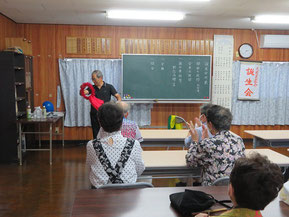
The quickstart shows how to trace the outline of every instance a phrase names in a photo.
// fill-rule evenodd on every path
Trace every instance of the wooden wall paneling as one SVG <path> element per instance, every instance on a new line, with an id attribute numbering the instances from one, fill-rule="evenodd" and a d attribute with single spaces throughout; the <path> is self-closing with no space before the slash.
<path id="1" fill-rule="evenodd" d="M 58 57 L 83 58 L 120 58 L 121 48 L 121 38 L 126 39 L 124 46 L 126 51 L 129 47 L 129 53 L 137 52 L 146 53 L 157 53 L 158 49 L 157 40 L 168 40 L 170 45 L 168 50 L 166 47 L 166 41 L 165 41 L 161 52 L 175 54 L 179 53 L 204 54 L 209 54 L 213 52 L 213 38 L 214 34 L 234 35 L 235 44 L 235 53 L 241 43 L 251 43 L 254 47 L 254 55 L 248 60 L 285 61 L 289 61 L 289 49 L 259 49 L 254 32 L 250 30 L 228 29 L 206 29 L 190 28 L 148 27 L 132 27 L 110 26 L 90 26 L 68 25 L 55 25 L 51 30 L 51 25 L 17 24 L 19 28 L 18 32 L 14 36 L 11 30 L 11 36 L 24 37 L 31 40 L 32 38 L 34 61 L 34 72 L 35 88 L 39 90 L 40 83 L 44 83 L 46 77 L 41 74 L 38 69 L 43 73 L 48 68 L 56 77 L 50 79 L 49 83 L 56 92 L 56 87 L 59 82 Z M 65 39 L 67 36 L 78 37 L 107 37 L 112 38 L 111 43 L 111 55 L 99 54 L 101 55 L 78 55 L 66 54 Z M 159 126 L 159 125 L 166 126 L 168 115 L 172 113 L 180 114 L 187 120 L 199 115 L 199 108 L 200 104 L 155 104 L 152 111 L 152 125 Z M 70 139 L 74 140 L 83 139 L 92 139 L 91 129 L 87 127 L 80 128 L 74 127 L 72 128 L 65 128 L 66 132 L 65 139 Z M 242 132 L 246 129 L 262 129 L 258 126 L 232 126 L 232 130 L 242 136 L 247 136 Z M 262 34 L 289 34 L 289 31 L 257 30 L 259 36 Z M 55 52 L 54 56 L 50 61 L 42 60 L 41 55 L 53 53 L 47 51 L 54 46 Z M 41 102 L 46 98 L 49 91 L 42 90 L 37 98 L 35 95 L 35 102 Z M 262 126 L 267 129 L 285 129 L 289 126 Z M 138 41 L 139 50 L 134 49 L 133 39 L 142 39 L 142 41 Z M 57 99 L 53 91 L 53 101 Z M 181 48 L 180 50 L 178 40 L 181 40 Z M 51 46 L 45 43 L 52 42 Z M 52 67 L 48 67 L 47 64 L 52 64 Z M 238 58 L 234 54 L 234 60 Z M 187 44 L 190 40 L 190 46 Z M 48 39 L 40 39 L 40 37 Z M 187 40 L 185 44 L 183 40 Z M 3 33 L 0 33 L 1 38 Z"/>
<path id="2" fill-rule="evenodd" d="M 5 49 L 13 47 L 20 47 L 25 55 L 32 55 L 32 45 L 31 41 L 26 39 L 27 38 L 17 37 L 6 37 L 5 40 Z"/>
<path id="3" fill-rule="evenodd" d="M 1 14 L 0 15 L 0 30 L 1 28 L 0 35 L 0 51 L 4 50 L 6 48 L 5 43 L 5 38 L 10 37 L 17 37 L 17 24 L 13 21 L 6 17 Z"/>

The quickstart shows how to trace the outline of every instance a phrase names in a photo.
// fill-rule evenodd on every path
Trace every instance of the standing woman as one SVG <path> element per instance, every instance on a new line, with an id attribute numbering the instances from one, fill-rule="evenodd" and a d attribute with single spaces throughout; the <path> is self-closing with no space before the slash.
<path id="1" fill-rule="evenodd" d="M 208 129 L 204 126 L 203 124 L 203 133 L 208 137 L 208 130 L 209 129 L 210 133 L 214 136 L 212 138 L 207 138 L 199 142 L 198 134 L 191 121 L 190 130 L 192 142 L 187 153 L 186 158 L 187 165 L 193 167 L 202 167 L 202 185 L 210 185 L 217 179 L 225 176 L 229 176 L 231 172 L 234 165 L 235 160 L 241 157 L 244 157 L 245 148 L 242 138 L 230 132 L 230 128 L 232 120 L 232 115 L 229 109 L 223 107 L 218 105 L 212 105 L 208 110 L 206 116 Z"/>

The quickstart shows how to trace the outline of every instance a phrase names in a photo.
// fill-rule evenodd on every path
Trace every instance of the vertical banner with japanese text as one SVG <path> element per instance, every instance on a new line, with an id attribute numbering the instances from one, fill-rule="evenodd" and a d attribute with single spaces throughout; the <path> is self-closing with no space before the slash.
<path id="1" fill-rule="evenodd" d="M 261 63 L 255 62 L 241 62 L 240 71 L 239 83 L 238 98 L 240 100 L 259 100 L 259 88 L 260 84 L 259 83 L 260 73 L 260 69 Z"/>
<path id="2" fill-rule="evenodd" d="M 234 43 L 234 39 L 232 35 L 214 35 L 214 59 L 213 63 L 212 96 L 212 103 L 223 106 L 231 110 L 232 102 L 232 69 L 233 59 Z"/>

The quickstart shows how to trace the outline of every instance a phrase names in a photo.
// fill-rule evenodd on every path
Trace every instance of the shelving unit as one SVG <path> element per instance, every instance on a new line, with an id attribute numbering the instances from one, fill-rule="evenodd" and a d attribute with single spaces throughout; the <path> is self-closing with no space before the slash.
<path id="1" fill-rule="evenodd" d="M 17 129 L 16 120 L 26 115 L 26 109 L 28 105 L 33 106 L 33 98 L 32 61 L 32 57 L 27 56 L 14 52 L 2 51 L 0 54 L 0 73 L 1 77 L 0 82 L 0 129 L 0 162 L 10 162 L 17 161 L 18 157 L 17 152 L 17 145 L 19 141 L 18 136 Z M 27 79 L 30 83 L 27 89 Z"/>

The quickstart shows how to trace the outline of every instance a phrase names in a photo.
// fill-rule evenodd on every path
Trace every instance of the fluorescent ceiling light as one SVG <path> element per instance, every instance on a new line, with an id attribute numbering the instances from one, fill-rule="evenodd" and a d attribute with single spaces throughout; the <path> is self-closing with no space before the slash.
<path id="1" fill-rule="evenodd" d="M 175 21 L 184 19 L 185 15 L 184 13 L 178 12 L 155 11 L 143 11 L 137 10 L 139 11 L 127 10 L 109 10 L 111 11 L 107 11 L 107 16 L 108 18 L 123 19 L 129 19 L 148 20 L 164 20 Z"/>
<path id="2" fill-rule="evenodd" d="M 289 16 L 273 15 L 259 15 L 261 16 L 256 16 L 250 21 L 257 23 L 264 23 L 281 24 L 289 24 Z"/>
<path id="3" fill-rule="evenodd" d="M 159 3 L 159 1 L 174 2 L 208 2 L 212 0 L 177 0 L 179 1 L 173 0 L 157 0 Z M 157 1 L 155 0 L 150 0 L 153 1 Z"/>

